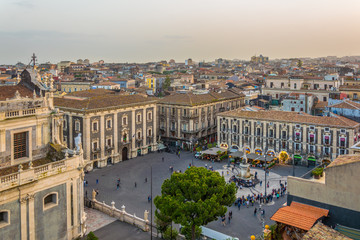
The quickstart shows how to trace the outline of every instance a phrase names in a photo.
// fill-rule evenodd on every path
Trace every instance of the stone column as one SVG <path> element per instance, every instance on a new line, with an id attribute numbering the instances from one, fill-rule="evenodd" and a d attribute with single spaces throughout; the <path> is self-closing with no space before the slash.
<path id="1" fill-rule="evenodd" d="M 34 240 L 36 239 L 35 232 L 35 218 L 34 213 L 35 215 L 34 204 L 34 195 L 29 195 L 28 199 L 29 209 L 28 208 L 29 214 L 29 240 Z"/>
<path id="2" fill-rule="evenodd" d="M 69 178 L 69 181 L 66 182 L 66 209 L 67 215 L 66 213 L 67 223 L 68 239 L 71 239 L 72 237 L 72 233 L 71 216 L 71 182 Z"/>
<path id="3" fill-rule="evenodd" d="M 316 150 L 318 154 L 322 154 L 323 153 L 322 149 L 323 150 L 322 148 L 323 144 L 322 146 L 322 141 L 321 141 L 322 139 L 321 130 L 320 128 L 316 129 L 318 130 L 316 134 L 317 140 L 317 146 L 314 148 L 318 148 Z"/>
<path id="4" fill-rule="evenodd" d="M 114 152 L 115 156 L 118 156 L 118 145 L 119 147 L 118 140 L 119 142 L 118 135 L 118 112 L 115 112 L 113 116 L 114 116 L 113 119 L 113 126 L 114 136 L 113 134 L 114 138 L 113 140 L 114 148 Z M 118 161 L 116 158 L 116 162 Z"/>
<path id="5" fill-rule="evenodd" d="M 36 146 L 39 147 L 42 145 L 42 123 L 39 123 L 39 121 L 36 125 Z"/>
<path id="6" fill-rule="evenodd" d="M 157 121 L 158 123 L 157 118 L 157 110 L 156 105 L 153 105 L 153 119 L 152 117 L 153 125 L 153 143 L 155 147 L 156 145 L 156 149 L 153 150 L 156 150 L 157 148 Z"/>
<path id="7" fill-rule="evenodd" d="M 73 120 L 72 115 L 69 114 L 68 121 L 68 131 L 69 135 L 68 133 L 69 141 L 69 149 L 73 149 L 74 148 L 73 144 L 74 140 L 73 142 L 74 138 L 73 133 Z"/>
<path id="8" fill-rule="evenodd" d="M 143 125 L 142 123 L 143 127 L 142 127 L 143 129 L 142 134 L 143 138 L 142 143 L 143 141 L 143 148 L 145 148 L 147 145 L 147 141 L 146 143 L 147 137 L 147 131 L 146 133 L 147 129 L 146 130 L 147 122 L 147 117 L 146 108 L 144 105 L 143 112 Z M 147 153 L 147 149 L 145 150 L 144 151 L 144 153 Z M 143 149 L 142 152 L 143 153 Z"/>
<path id="9" fill-rule="evenodd" d="M 303 127 L 302 136 L 302 140 L 303 138 L 302 143 L 303 155 L 307 154 L 306 150 L 306 146 L 308 141 L 307 140 L 307 128 L 305 127 Z"/>
<path id="10" fill-rule="evenodd" d="M 100 157 L 101 161 L 104 160 L 105 156 L 105 131 L 104 114 L 100 115 L 99 127 L 100 135 L 100 141 L 101 155 Z M 100 165 L 105 166 L 106 166 L 106 163 L 103 163 Z"/>
<path id="11" fill-rule="evenodd" d="M 49 143 L 50 139 L 49 126 L 49 122 L 45 122 L 43 125 L 43 140 L 44 144 L 45 144 Z"/>
<path id="12" fill-rule="evenodd" d="M 131 135 L 131 147 L 132 145 L 131 154 L 131 158 L 136 156 L 136 147 L 135 143 L 136 137 L 136 122 L 135 109 L 132 109 L 131 115 L 132 113 L 131 122 L 131 128 L 129 132 Z"/>
<path id="13" fill-rule="evenodd" d="M 84 155 L 86 160 L 90 160 L 91 158 L 91 142 L 90 127 L 91 129 L 90 122 L 90 116 L 86 115 L 85 116 L 83 119 L 83 129 L 81 129 L 84 134 L 83 138 L 84 140 L 84 150 L 85 148 Z"/>
<path id="14" fill-rule="evenodd" d="M 20 230 L 21 234 L 21 240 L 28 240 L 27 233 L 27 202 L 26 197 L 23 197 L 19 199 L 20 203 L 20 218 L 21 226 Z"/>
<path id="15" fill-rule="evenodd" d="M 5 152 L 6 150 L 6 130 L 4 129 L 0 129 L 0 152 Z"/>
<path id="16" fill-rule="evenodd" d="M 78 188 L 77 182 L 77 178 L 76 178 L 72 180 L 73 186 L 73 204 L 74 222 L 74 229 L 76 229 L 76 233 L 78 232 L 77 229 L 79 224 L 78 213 L 78 198 L 75 196 L 77 196 Z M 79 183 L 83 185 L 83 182 L 79 181 L 81 182 Z M 79 195 L 82 196 L 84 195 Z"/>

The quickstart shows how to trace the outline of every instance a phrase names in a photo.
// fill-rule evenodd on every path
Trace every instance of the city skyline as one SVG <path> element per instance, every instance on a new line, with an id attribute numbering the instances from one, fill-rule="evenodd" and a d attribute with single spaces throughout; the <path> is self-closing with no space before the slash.
<path id="1" fill-rule="evenodd" d="M 106 62 L 148 62 L 174 59 L 179 63 L 190 57 L 196 61 L 212 61 L 216 58 L 249 60 L 251 56 L 262 54 L 273 59 L 303 57 L 350 56 L 360 55 L 360 46 L 355 42 L 360 36 L 360 23 L 357 19 L 356 11 L 360 6 L 360 2 L 354 0 L 342 1 L 295 1 L 289 2 L 284 0 L 272 1 L 237 1 L 229 0 L 225 2 L 209 1 L 181 1 L 169 2 L 161 0 L 153 1 L 127 1 L 123 2 L 113 1 L 100 2 L 90 1 L 75 1 L 50 2 L 42 0 L 30 1 L 25 0 L 13 1 L 3 0 L 0 12 L 0 20 L 5 23 L 0 28 L 0 43 L 3 47 L 0 56 L 0 64 L 14 64 L 19 61 L 27 63 L 29 55 L 34 52 L 40 57 L 39 62 L 58 62 L 62 60 L 72 60 L 88 58 L 92 61 L 97 61 L 102 59 Z"/>

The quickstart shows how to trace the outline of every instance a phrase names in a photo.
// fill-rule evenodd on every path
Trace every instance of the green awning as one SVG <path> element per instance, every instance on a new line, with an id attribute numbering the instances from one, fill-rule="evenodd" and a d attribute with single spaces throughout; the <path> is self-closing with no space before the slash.
<path id="1" fill-rule="evenodd" d="M 300 155 L 294 155 L 294 159 L 300 159 L 301 161 L 302 157 L 301 155 Z"/>
<path id="2" fill-rule="evenodd" d="M 317 160 L 313 157 L 309 157 L 308 160 L 309 161 L 315 161 Z"/>

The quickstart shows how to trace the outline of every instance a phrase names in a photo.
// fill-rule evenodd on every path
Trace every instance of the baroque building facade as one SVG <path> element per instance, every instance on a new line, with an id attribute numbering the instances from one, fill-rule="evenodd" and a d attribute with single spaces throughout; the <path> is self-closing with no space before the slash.
<path id="1" fill-rule="evenodd" d="M 136 94 L 135 95 L 123 94 L 116 91 L 101 89 L 93 89 L 93 90 L 74 92 L 59 98 L 54 98 L 54 105 L 60 109 L 65 113 L 63 124 L 63 139 L 67 144 L 70 149 L 74 148 L 74 140 L 76 136 L 81 136 L 84 152 L 84 159 L 88 162 L 87 169 L 90 170 L 95 167 L 103 167 L 110 163 L 115 163 L 125 160 L 157 150 L 156 107 L 156 100 Z"/>
<path id="2" fill-rule="evenodd" d="M 324 161 L 330 162 L 340 155 L 349 154 L 349 148 L 359 141 L 360 124 L 349 119 L 333 114 L 330 116 L 313 116 L 308 114 L 302 113 L 279 111 L 251 111 L 239 110 L 218 114 L 218 144 L 232 148 L 243 150 L 249 153 L 266 154 L 274 156 L 278 156 L 281 162 L 286 162 L 293 157 L 295 161 L 299 161 L 304 164 L 311 164 L 320 163 Z"/>
<path id="3" fill-rule="evenodd" d="M 211 92 L 203 94 L 183 93 L 179 93 L 165 97 L 159 101 L 157 105 L 158 111 L 159 133 L 160 137 L 166 142 L 173 146 L 181 146 L 184 148 L 189 148 L 194 147 L 195 143 L 201 141 L 209 143 L 215 142 L 217 134 L 216 133 L 217 127 L 216 114 L 227 111 L 236 109 L 240 107 L 244 106 L 244 94 L 235 90 L 227 90 L 220 92 Z"/>
<path id="4" fill-rule="evenodd" d="M 32 70 L 25 70 L 21 75 L 22 80 L 15 86 L 0 87 L 0 239 L 74 239 L 84 234 L 86 230 L 85 225 L 86 216 L 84 212 L 83 201 L 83 164 L 81 152 L 68 152 L 61 139 L 63 114 L 56 110 L 53 105 L 53 78 L 49 80 L 45 77 L 41 82 Z"/>

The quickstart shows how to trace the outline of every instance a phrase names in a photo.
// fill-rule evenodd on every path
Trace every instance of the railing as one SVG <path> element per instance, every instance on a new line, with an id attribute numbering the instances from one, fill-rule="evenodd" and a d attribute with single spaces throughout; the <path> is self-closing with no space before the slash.
<path id="1" fill-rule="evenodd" d="M 80 156 L 82 159 L 82 156 L 76 155 L 73 157 L 59 161 L 51 163 L 28 169 L 4 176 L 0 176 L 0 192 L 5 190 L 25 184 L 47 177 L 49 177 L 61 173 L 65 171 L 74 169 L 79 167 L 80 161 Z"/>
<path id="2" fill-rule="evenodd" d="M 97 153 L 101 151 L 101 149 L 99 148 L 96 148 L 92 149 L 92 151 L 93 153 Z"/>
<path id="3" fill-rule="evenodd" d="M 194 114 L 189 114 L 183 115 L 183 118 L 189 119 L 194 118 L 198 118 L 199 116 L 199 114 L 193 113 Z"/>
<path id="4" fill-rule="evenodd" d="M 37 113 L 37 110 L 34 108 L 30 109 L 26 109 L 22 110 L 10 111 L 5 112 L 5 118 L 11 118 L 25 116 L 29 115 L 33 115 Z"/>

